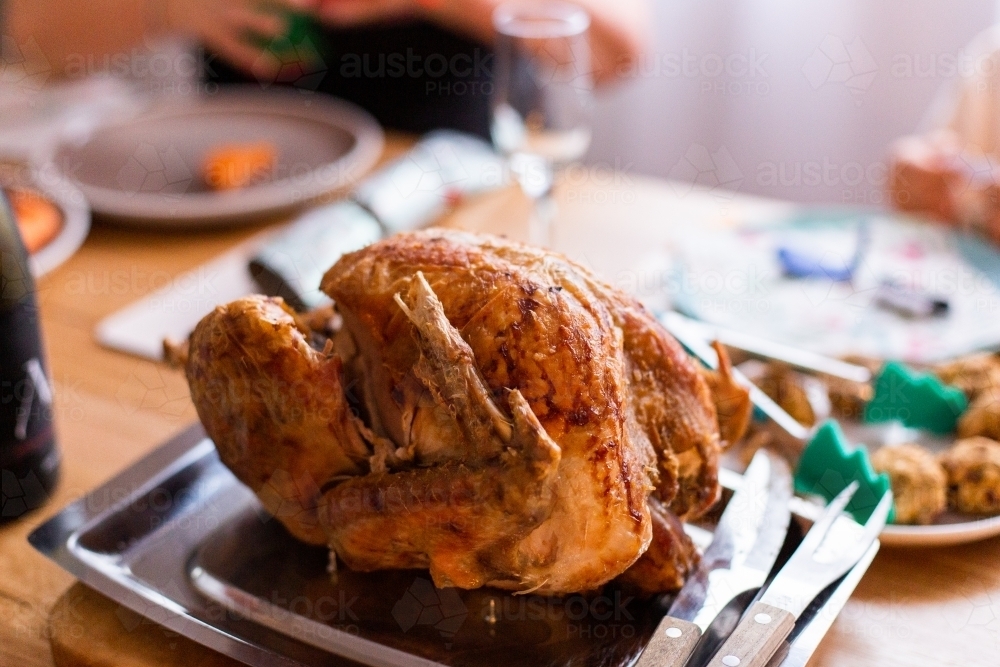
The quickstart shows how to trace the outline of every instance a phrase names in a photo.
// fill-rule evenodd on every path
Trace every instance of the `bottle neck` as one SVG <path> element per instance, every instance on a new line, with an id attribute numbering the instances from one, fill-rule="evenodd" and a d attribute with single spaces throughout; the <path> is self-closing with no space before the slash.
<path id="1" fill-rule="evenodd" d="M 0 189 L 0 312 L 6 312 L 33 300 L 34 285 L 27 253 L 13 214 L 2 189 Z"/>

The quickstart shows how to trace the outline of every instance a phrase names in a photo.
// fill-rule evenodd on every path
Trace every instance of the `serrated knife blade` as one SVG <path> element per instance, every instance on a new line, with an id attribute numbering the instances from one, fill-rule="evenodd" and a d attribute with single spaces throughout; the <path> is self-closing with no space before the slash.
<path id="1" fill-rule="evenodd" d="M 744 474 L 742 485 L 737 489 L 719 520 L 712 542 L 706 550 L 696 570 L 691 574 L 640 657 L 636 667 L 681 667 L 692 654 L 702 635 L 719 613 L 739 594 L 762 586 L 781 549 L 790 520 L 791 477 L 787 465 L 775 456 L 760 449 Z"/>

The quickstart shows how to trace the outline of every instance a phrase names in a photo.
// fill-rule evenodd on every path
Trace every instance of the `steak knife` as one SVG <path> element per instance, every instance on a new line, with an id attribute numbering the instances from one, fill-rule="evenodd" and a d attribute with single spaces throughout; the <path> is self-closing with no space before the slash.
<path id="1" fill-rule="evenodd" d="M 637 667 L 682 667 L 694 651 L 702 635 L 719 613 L 739 594 L 762 586 L 777 557 L 785 538 L 790 519 L 791 478 L 787 465 L 779 458 L 760 449 L 743 475 L 743 483 L 735 492 L 721 516 L 712 541 L 695 571 L 691 574 L 640 656 Z"/>

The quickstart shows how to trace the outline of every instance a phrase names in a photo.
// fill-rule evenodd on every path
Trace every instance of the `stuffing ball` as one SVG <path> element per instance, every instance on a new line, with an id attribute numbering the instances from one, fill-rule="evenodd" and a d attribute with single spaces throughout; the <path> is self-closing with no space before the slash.
<path id="1" fill-rule="evenodd" d="M 957 511 L 975 514 L 1000 514 L 1000 442 L 979 436 L 958 440 L 952 447 L 941 455 L 940 461 L 948 477 L 950 503 Z"/>
<path id="2" fill-rule="evenodd" d="M 882 447 L 872 457 L 872 463 L 875 471 L 888 474 L 893 493 L 896 512 L 895 523 L 908 524 L 929 524 L 947 507 L 947 476 L 941 465 L 933 454 L 916 444 L 905 444 L 900 446 Z"/>

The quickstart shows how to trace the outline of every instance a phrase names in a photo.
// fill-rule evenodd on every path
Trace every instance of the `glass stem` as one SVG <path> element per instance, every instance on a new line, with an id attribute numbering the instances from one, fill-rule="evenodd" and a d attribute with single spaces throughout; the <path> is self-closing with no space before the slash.
<path id="1" fill-rule="evenodd" d="M 553 196 L 554 176 L 554 167 L 550 161 L 538 156 L 519 155 L 513 160 L 511 165 L 523 190 L 532 200 L 532 213 L 529 221 L 528 240 L 530 244 L 542 247 L 551 247 L 553 242 L 552 226 L 556 213 L 556 204 Z"/>
<path id="2" fill-rule="evenodd" d="M 541 247 L 552 248 L 555 242 L 553 224 L 557 211 L 557 205 L 550 186 L 548 189 L 534 198 L 532 215 L 529 224 L 529 243 Z"/>

